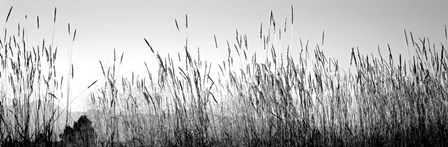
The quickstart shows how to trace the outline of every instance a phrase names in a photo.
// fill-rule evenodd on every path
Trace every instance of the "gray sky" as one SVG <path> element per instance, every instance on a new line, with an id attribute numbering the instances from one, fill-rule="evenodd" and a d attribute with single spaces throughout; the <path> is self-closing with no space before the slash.
<path id="1" fill-rule="evenodd" d="M 290 18 L 290 6 L 294 5 L 294 33 L 292 39 L 296 48 L 299 38 L 310 41 L 313 46 L 320 42 L 322 31 L 325 30 L 325 42 L 324 51 L 329 57 L 338 59 L 342 66 L 349 64 L 351 48 L 356 46 L 360 47 L 360 52 L 376 54 L 378 45 L 384 49 L 389 42 L 396 56 L 399 53 L 408 54 L 404 39 L 403 29 L 413 31 L 415 36 L 429 37 L 433 43 L 444 42 L 444 25 L 448 23 L 448 0 L 377 0 L 373 1 L 359 0 L 330 1 L 318 0 L 309 1 L 291 0 L 179 0 L 172 1 L 138 0 L 6 0 L 0 0 L 0 20 L 4 20 L 8 12 L 10 6 L 14 6 L 10 21 L 6 27 L 16 29 L 18 21 L 22 24 L 26 22 L 23 16 L 28 15 L 30 42 L 41 42 L 41 37 L 51 39 L 53 26 L 52 22 L 54 7 L 58 8 L 56 28 L 55 44 L 59 46 L 59 73 L 67 73 L 67 51 L 71 48 L 70 37 L 67 32 L 67 23 L 71 23 L 72 29 L 78 29 L 73 52 L 73 60 L 75 67 L 75 78 L 73 82 L 73 96 L 82 95 L 82 91 L 93 81 L 101 75 L 98 59 L 108 63 L 112 61 L 114 48 L 119 52 L 125 52 L 124 62 L 121 69 L 122 73 L 129 75 L 131 70 L 141 74 L 145 69 L 143 64 L 146 60 L 154 69 L 157 65 L 144 41 L 143 37 L 147 38 L 155 49 L 163 55 L 181 52 L 186 31 L 182 29 L 180 34 L 176 29 L 174 19 L 178 20 L 182 26 L 185 22 L 185 14 L 188 14 L 189 27 L 188 36 L 192 48 L 201 47 L 201 56 L 207 60 L 218 61 L 225 59 L 227 50 L 225 46 L 225 40 L 234 41 L 235 30 L 248 35 L 250 50 L 257 52 L 263 50 L 258 39 L 260 23 L 268 26 L 270 10 L 273 10 L 278 22 L 283 22 L 285 18 Z M 85 109 L 79 97 L 73 104 L 73 109 L 78 110 Z M 220 48 L 216 49 L 214 45 L 213 34 L 216 34 Z M 41 30 L 36 29 L 36 16 L 40 16 Z"/>

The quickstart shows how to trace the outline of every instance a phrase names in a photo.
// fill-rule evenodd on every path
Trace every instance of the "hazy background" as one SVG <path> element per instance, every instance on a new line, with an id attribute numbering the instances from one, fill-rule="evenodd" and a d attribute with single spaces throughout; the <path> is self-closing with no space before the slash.
<path id="1" fill-rule="evenodd" d="M 172 1 L 136 0 L 20 0 L 0 0 L 0 22 L 4 22 L 10 6 L 14 6 L 10 20 L 6 26 L 12 30 L 17 30 L 17 23 L 28 26 L 28 33 L 31 44 L 40 44 L 43 37 L 50 41 L 55 27 L 55 45 L 59 46 L 58 54 L 58 74 L 66 76 L 68 64 L 68 52 L 72 47 L 71 37 L 68 33 L 67 26 L 70 22 L 72 30 L 77 29 L 76 40 L 73 45 L 73 63 L 75 67 L 75 77 L 72 82 L 72 98 L 77 97 L 72 106 L 73 111 L 81 111 L 87 108 L 82 98 L 87 95 L 89 91 L 84 91 L 90 83 L 101 77 L 100 60 L 109 65 L 112 63 L 114 47 L 120 53 L 125 52 L 121 73 L 129 76 L 132 70 L 138 73 L 145 73 L 143 62 L 148 62 L 153 71 L 158 67 L 142 37 L 147 38 L 155 49 L 163 55 L 183 52 L 184 39 L 188 33 L 191 49 L 201 48 L 201 57 L 210 61 L 220 61 L 226 58 L 227 53 L 226 40 L 234 42 L 235 30 L 248 35 L 250 51 L 262 51 L 258 37 L 261 22 L 265 27 L 269 22 L 269 14 L 272 9 L 278 24 L 283 27 L 284 19 L 290 19 L 290 6 L 294 5 L 294 33 L 292 37 L 293 42 L 293 49 L 297 49 L 297 44 L 300 37 L 304 40 L 310 39 L 312 47 L 321 41 L 322 30 L 325 30 L 325 42 L 324 51 L 328 57 L 338 59 L 343 68 L 348 66 L 352 47 L 359 47 L 361 53 L 376 54 L 378 45 L 384 50 L 388 42 L 396 56 L 400 53 L 408 55 L 403 32 L 403 28 L 413 32 L 414 36 L 427 37 L 436 44 L 444 41 L 444 25 L 448 24 L 448 0 L 423 1 L 419 0 L 387 0 L 365 1 L 355 0 L 331 1 L 315 0 L 311 1 L 289 0 L 179 0 Z M 185 14 L 188 14 L 189 30 L 184 30 Z M 53 25 L 53 11 L 57 6 L 57 22 Z M 40 16 L 41 30 L 36 28 L 36 16 Z M 214 47 L 213 34 L 217 36 L 219 48 Z M 175 26 L 174 19 L 178 20 L 181 29 L 179 33 Z M 62 103 L 66 104 L 63 97 Z M 24 19 L 27 14 L 28 20 Z"/>

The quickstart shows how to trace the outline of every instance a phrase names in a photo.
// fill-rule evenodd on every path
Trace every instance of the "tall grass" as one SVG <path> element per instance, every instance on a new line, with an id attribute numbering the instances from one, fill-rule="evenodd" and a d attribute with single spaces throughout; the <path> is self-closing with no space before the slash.
<path id="1" fill-rule="evenodd" d="M 268 25 L 261 24 L 259 37 L 263 51 L 251 54 L 252 50 L 248 45 L 247 36 L 236 31 L 234 41 L 227 41 L 227 46 L 222 47 L 228 50 L 227 60 L 217 65 L 200 58 L 200 51 L 188 45 L 188 33 L 183 50 L 174 57 L 161 55 L 151 45 L 151 38 L 145 38 L 141 41 L 147 44 L 152 57 L 157 60 L 158 73 L 150 72 L 147 62 L 143 68 L 147 68 L 147 75 L 132 75 L 127 77 L 120 74 L 120 66 L 124 60 L 124 54 L 119 55 L 114 51 L 112 64 L 106 65 L 99 61 L 99 67 L 103 77 L 92 83 L 89 88 L 94 85 L 98 87 L 90 96 L 89 103 L 91 107 L 88 113 L 96 132 L 97 141 L 92 141 L 94 146 L 291 146 L 444 146 L 448 144 L 447 108 L 448 104 L 447 87 L 448 81 L 446 43 L 435 44 L 430 42 L 428 38 L 415 38 L 412 32 L 404 31 L 408 49 L 415 51 L 415 55 L 405 59 L 400 55 L 393 55 L 388 45 L 389 53 L 384 56 L 378 48 L 378 56 L 360 54 L 358 49 L 352 48 L 350 70 L 341 68 L 337 60 L 326 57 L 323 50 L 325 37 L 323 31 L 321 43 L 311 47 L 308 41 L 299 40 L 300 46 L 294 47 L 291 37 L 287 38 L 287 34 L 293 35 L 293 11 L 292 6 L 290 22 L 286 19 L 282 28 L 271 13 Z M 55 64 L 57 48 L 43 40 L 41 45 L 32 46 L 28 44 L 25 29 L 19 24 L 17 34 L 9 34 L 5 26 L 0 41 L 0 137 L 2 146 L 18 145 L 27 146 L 43 143 L 48 146 L 58 140 L 55 127 L 61 127 L 55 123 L 64 111 L 69 115 L 69 110 L 62 110 L 52 104 L 65 94 L 69 106 L 69 82 L 65 90 L 61 89 L 63 79 L 57 77 Z M 175 20 L 176 29 L 181 33 L 188 30 L 188 19 L 185 15 L 185 27 Z M 216 35 L 214 35 L 215 47 L 219 48 Z M 71 67 L 67 79 L 74 75 Z M 445 27 L 445 38 L 448 43 L 447 31 Z M 197 57 L 191 53 L 198 51 Z M 299 54 L 292 54 L 295 49 Z M 8 20 L 11 10 L 7 17 L 5 24 Z"/>
<path id="2" fill-rule="evenodd" d="M 416 54 L 409 59 L 393 56 L 388 45 L 389 53 L 384 57 L 378 49 L 378 56 L 360 54 L 357 48 L 352 48 L 351 61 L 351 70 L 341 69 L 337 61 L 326 57 L 322 48 L 324 44 L 324 32 L 320 43 L 312 49 L 306 42 L 295 48 L 290 48 L 291 44 L 280 44 L 287 41 L 284 36 L 292 27 L 288 28 L 285 20 L 285 27 L 279 27 L 271 12 L 271 18 L 267 28 L 260 27 L 260 36 L 266 57 L 250 54 L 246 36 L 236 32 L 235 43 L 227 43 L 228 59 L 221 64 L 213 64 L 200 58 L 199 50 L 196 58 L 191 55 L 193 49 L 188 46 L 188 37 L 182 53 L 176 57 L 162 56 L 151 46 L 150 39 L 143 39 L 160 66 L 157 73 L 148 72 L 147 76 L 126 77 L 117 75 L 119 64 L 114 52 L 114 65 L 105 68 L 100 61 L 104 77 L 101 88 L 91 94 L 91 102 L 97 122 L 95 126 L 100 132 L 99 142 L 105 146 L 121 145 L 172 146 L 435 146 L 443 146 L 447 144 L 448 135 L 447 120 L 447 56 L 444 43 L 438 45 L 430 43 L 428 38 L 414 38 L 411 32 L 405 31 L 406 43 Z M 300 51 L 298 56 L 290 55 L 292 49 Z M 179 27 L 178 20 L 174 20 L 178 31 L 185 29 Z M 215 35 L 215 48 L 218 46 Z"/>
<path id="3" fill-rule="evenodd" d="M 58 48 L 53 45 L 53 40 L 50 44 L 48 40 L 42 39 L 42 44 L 30 44 L 28 38 L 27 30 L 31 28 L 23 27 L 28 25 L 28 16 L 24 16 L 27 24 L 23 25 L 19 23 L 17 25 L 17 32 L 10 33 L 6 26 L 14 8 L 11 7 L 5 22 L 0 39 L 0 129 L 0 146 L 51 146 L 57 139 L 62 127 L 58 120 L 61 115 L 63 110 L 57 106 L 63 94 L 61 91 L 63 78 L 56 75 L 56 60 Z M 37 17 L 37 29 L 39 29 L 39 17 Z M 56 23 L 56 8 L 55 10 L 54 23 Z"/>

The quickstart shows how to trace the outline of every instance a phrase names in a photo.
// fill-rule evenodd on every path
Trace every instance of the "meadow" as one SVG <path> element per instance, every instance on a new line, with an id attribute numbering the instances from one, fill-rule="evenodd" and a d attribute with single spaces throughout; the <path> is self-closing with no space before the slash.
<path id="1" fill-rule="evenodd" d="M 252 53 L 248 45 L 247 36 L 236 31 L 234 40 L 224 45 L 228 51 L 227 59 L 218 65 L 201 58 L 199 50 L 188 45 L 188 37 L 184 47 L 174 56 L 160 54 L 151 45 L 150 38 L 142 38 L 142 44 L 146 44 L 158 62 L 158 73 L 150 72 L 146 62 L 147 75 L 123 76 L 118 71 L 120 65 L 123 61 L 123 54 L 113 52 L 113 65 L 105 67 L 100 60 L 98 67 L 104 77 L 91 84 L 100 85 L 87 97 L 91 108 L 87 113 L 88 120 L 84 117 L 75 123 L 68 123 L 70 112 L 65 108 L 58 107 L 56 100 L 69 95 L 70 80 L 73 76 L 73 66 L 66 76 L 57 75 L 55 66 L 57 51 L 52 42 L 44 39 L 41 44 L 28 44 L 27 39 L 26 28 L 19 24 L 17 34 L 7 33 L 11 28 L 4 27 L 0 39 L 0 146 L 444 146 L 448 145 L 448 72 L 446 46 L 448 41 L 447 28 L 442 31 L 447 42 L 437 43 L 430 42 L 429 38 L 414 36 L 412 32 L 404 30 L 404 37 L 409 50 L 416 52 L 409 58 L 405 58 L 400 55 L 392 55 L 390 46 L 387 53 L 381 53 L 378 48 L 378 55 L 364 55 L 359 53 L 359 49 L 353 47 L 350 57 L 350 69 L 341 68 L 337 59 L 327 58 L 323 50 L 324 34 L 320 44 L 310 45 L 306 40 L 299 40 L 300 46 L 290 48 L 290 44 L 278 44 L 292 41 L 282 41 L 288 35 L 293 33 L 294 15 L 282 22 L 276 20 L 271 12 L 270 23 L 261 25 L 259 35 L 263 48 L 254 50 L 264 52 L 265 56 Z M 188 29 L 188 23 L 182 24 L 175 20 L 176 29 L 180 31 Z M 63 135 L 75 130 L 80 132 L 73 137 L 67 137 Z M 76 32 L 68 28 L 69 33 L 75 41 Z M 12 7 L 5 20 L 7 24 Z M 300 53 L 292 55 L 292 50 L 296 50 Z M 193 56 L 192 52 L 198 52 L 197 56 Z"/>

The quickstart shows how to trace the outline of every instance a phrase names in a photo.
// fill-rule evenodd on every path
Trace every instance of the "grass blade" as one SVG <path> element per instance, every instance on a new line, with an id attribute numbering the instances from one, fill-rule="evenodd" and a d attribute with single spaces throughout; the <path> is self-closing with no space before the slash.
<path id="1" fill-rule="evenodd" d="M 8 15 L 7 15 L 5 23 L 8 22 L 10 16 L 13 8 L 13 6 L 11 6 L 9 10 Z"/>
<path id="2" fill-rule="evenodd" d="M 145 37 L 144 40 L 149 48 L 150 48 L 151 52 L 154 53 L 154 51 L 152 47 L 149 43 Z"/>

